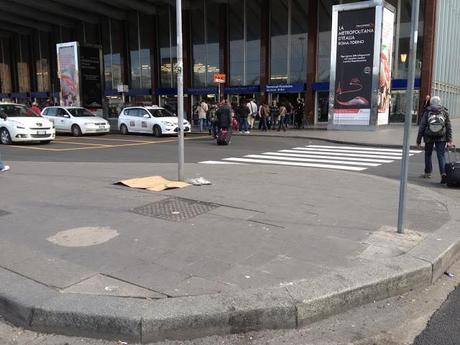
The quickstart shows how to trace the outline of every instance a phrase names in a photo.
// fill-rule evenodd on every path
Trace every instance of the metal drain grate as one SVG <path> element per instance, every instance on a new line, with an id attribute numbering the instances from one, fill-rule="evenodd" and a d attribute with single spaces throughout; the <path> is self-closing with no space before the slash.
<path id="1" fill-rule="evenodd" d="M 216 204 L 183 198 L 171 197 L 166 199 L 139 207 L 132 210 L 132 212 L 140 215 L 158 218 L 170 221 L 180 222 L 208 212 L 220 206 Z"/>
<path id="2" fill-rule="evenodd" d="M 0 216 L 2 216 L 10 214 L 9 212 L 5 211 L 0 209 Z"/>

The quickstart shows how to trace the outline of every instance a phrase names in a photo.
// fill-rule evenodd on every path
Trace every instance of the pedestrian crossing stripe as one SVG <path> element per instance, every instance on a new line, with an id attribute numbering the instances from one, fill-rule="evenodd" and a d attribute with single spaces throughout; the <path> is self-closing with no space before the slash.
<path id="1" fill-rule="evenodd" d="M 367 169 L 362 167 L 348 166 L 343 166 L 328 164 L 303 163 L 299 162 L 289 162 L 274 160 L 270 160 L 243 158 L 225 158 L 226 161 L 242 162 L 247 163 L 267 164 L 270 165 L 282 165 L 289 166 L 306 167 L 319 168 L 339 170 L 360 171 L 366 170 Z"/>
<path id="2" fill-rule="evenodd" d="M 238 165 L 255 164 L 287 166 L 313 168 L 317 168 L 337 170 L 354 171 L 358 172 L 366 170 L 371 167 L 377 167 L 383 164 L 390 163 L 402 159 L 402 150 L 357 146 L 308 145 L 304 147 L 296 147 L 289 149 L 284 149 L 273 152 L 265 152 L 257 154 L 249 154 L 242 157 L 232 157 L 226 158 L 216 161 L 203 161 L 198 163 L 205 164 L 234 164 Z M 410 150 L 410 156 L 423 152 L 416 150 Z"/>

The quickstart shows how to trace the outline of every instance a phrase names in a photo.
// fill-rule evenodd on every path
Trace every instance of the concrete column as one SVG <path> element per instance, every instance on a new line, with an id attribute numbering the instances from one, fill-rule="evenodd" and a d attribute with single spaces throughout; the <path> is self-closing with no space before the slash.
<path id="1" fill-rule="evenodd" d="M 423 14 L 424 18 L 423 47 L 423 59 L 421 73 L 420 99 L 419 102 L 419 111 L 418 116 L 420 117 L 426 95 L 431 95 L 432 91 L 433 72 L 434 60 L 434 55 L 436 23 L 437 0 L 425 0 L 425 10 Z"/>
<path id="2" fill-rule="evenodd" d="M 228 32 L 227 9 L 227 4 L 219 4 L 219 21 L 220 25 L 219 40 L 219 67 L 220 73 L 226 74 L 226 81 L 225 86 L 227 86 L 229 81 L 229 51 Z M 221 99 L 224 95 L 224 88 L 221 86 L 219 98 Z"/>
<path id="3" fill-rule="evenodd" d="M 308 32 L 308 46 L 306 66 L 307 73 L 306 80 L 305 107 L 305 115 L 309 124 L 314 124 L 315 118 L 315 92 L 312 87 L 312 84 L 316 81 L 317 59 L 317 50 L 318 28 L 317 18 L 318 16 L 318 1 L 309 1 L 309 10 L 308 17 L 309 15 Z"/>
<path id="4" fill-rule="evenodd" d="M 270 0 L 262 0 L 261 5 L 261 33 L 260 66 L 260 84 L 261 102 L 267 102 L 268 98 L 265 90 L 265 86 L 269 83 L 270 63 Z"/>

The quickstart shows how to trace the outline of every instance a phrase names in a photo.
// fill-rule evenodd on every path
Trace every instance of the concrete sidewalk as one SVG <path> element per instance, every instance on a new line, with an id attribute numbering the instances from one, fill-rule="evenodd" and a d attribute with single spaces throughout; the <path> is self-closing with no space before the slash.
<path id="1" fill-rule="evenodd" d="M 0 203 L 0 313 L 17 325 L 41 331 L 133 341 L 144 343 L 164 339 L 180 339 L 268 328 L 296 327 L 361 304 L 404 292 L 413 287 L 430 284 L 458 257 L 460 250 L 458 223 L 460 216 L 457 202 L 418 186 L 409 186 L 408 233 L 397 236 L 394 228 L 397 211 L 398 185 L 395 181 L 363 174 L 267 166 L 206 166 L 188 163 L 186 170 L 188 177 L 203 176 L 213 182 L 212 186 L 193 187 L 156 193 L 113 186 L 114 182 L 125 178 L 155 175 L 175 178 L 175 164 L 37 163 L 16 161 L 14 172 L 0 177 L 3 198 Z"/>

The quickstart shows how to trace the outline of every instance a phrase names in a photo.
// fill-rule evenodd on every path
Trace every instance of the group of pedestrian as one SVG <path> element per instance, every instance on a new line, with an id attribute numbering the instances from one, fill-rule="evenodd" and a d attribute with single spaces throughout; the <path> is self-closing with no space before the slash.
<path id="1" fill-rule="evenodd" d="M 226 101 L 224 102 L 229 105 L 232 117 L 232 130 L 241 134 L 250 134 L 251 131 L 257 129 L 263 131 L 274 130 L 281 131 L 285 131 L 289 128 L 303 128 L 306 122 L 304 114 L 305 108 L 303 99 L 298 99 L 295 107 L 290 101 L 283 101 L 279 103 L 277 101 L 273 101 L 270 106 L 265 101 L 258 105 L 254 98 L 240 100 L 239 104 L 237 101 L 232 102 Z M 213 131 L 212 121 L 215 116 L 215 111 L 222 104 L 213 103 L 202 99 L 194 108 L 194 112 L 197 116 L 200 132 L 207 131 L 211 134 Z"/>

